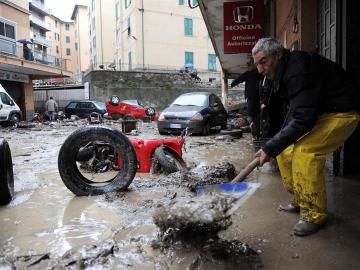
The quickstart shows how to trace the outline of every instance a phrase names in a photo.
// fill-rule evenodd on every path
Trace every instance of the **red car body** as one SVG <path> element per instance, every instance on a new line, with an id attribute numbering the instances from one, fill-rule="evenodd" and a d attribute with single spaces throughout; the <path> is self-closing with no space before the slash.
<path id="1" fill-rule="evenodd" d="M 182 157 L 182 147 L 186 138 L 179 136 L 178 137 L 169 139 L 145 139 L 147 140 L 132 138 L 130 140 L 135 150 L 138 162 L 139 162 L 137 172 L 144 173 L 149 173 L 151 169 L 152 163 L 152 158 L 155 151 L 158 147 L 162 146 L 170 150 L 180 157 Z"/>
<path id="2" fill-rule="evenodd" d="M 152 116 L 148 116 L 146 112 L 147 108 L 141 105 L 125 102 L 123 101 L 116 105 L 112 104 L 108 98 L 105 103 L 107 111 L 109 116 L 113 118 L 114 115 L 121 117 L 127 115 L 131 115 L 135 118 L 138 119 L 142 119 L 148 117 L 150 117 L 151 121 L 156 121 L 159 117 L 159 113 L 157 112 Z"/>

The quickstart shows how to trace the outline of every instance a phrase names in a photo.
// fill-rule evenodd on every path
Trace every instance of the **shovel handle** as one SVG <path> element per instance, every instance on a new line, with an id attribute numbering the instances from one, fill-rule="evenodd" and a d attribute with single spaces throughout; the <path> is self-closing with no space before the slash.
<path id="1" fill-rule="evenodd" d="M 243 169 L 240 172 L 231 182 L 234 183 L 243 181 L 245 178 L 247 176 L 258 166 L 260 162 L 260 158 L 258 157 L 257 157 Z"/>

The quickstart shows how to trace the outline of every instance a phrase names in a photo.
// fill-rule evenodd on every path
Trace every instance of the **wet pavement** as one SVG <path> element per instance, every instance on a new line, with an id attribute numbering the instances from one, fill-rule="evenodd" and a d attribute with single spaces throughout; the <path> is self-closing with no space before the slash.
<path id="1" fill-rule="evenodd" d="M 60 147 L 68 135 L 79 127 L 87 124 L 85 120 L 66 123 L 56 123 L 52 125 L 38 125 L 29 129 L 0 129 L 1 134 L 9 143 L 12 152 L 15 180 L 15 198 L 9 205 L 0 208 L 0 269 L 84 269 L 260 269 L 360 269 L 360 263 L 357 257 L 357 251 L 360 247 L 360 215 L 358 210 L 360 205 L 360 183 L 357 178 L 335 178 L 327 175 L 329 210 L 331 217 L 328 225 L 318 233 L 305 239 L 292 235 L 292 228 L 298 219 L 297 215 L 277 211 L 278 204 L 287 202 L 291 199 L 283 190 L 278 172 L 269 173 L 265 170 L 252 172 L 247 181 L 260 184 L 255 193 L 247 199 L 231 217 L 232 224 L 219 232 L 216 246 L 205 242 L 200 246 L 176 241 L 169 246 L 153 245 L 161 233 L 154 222 L 153 215 L 160 205 L 167 205 L 178 199 L 195 197 L 188 186 L 181 182 L 177 173 L 165 175 L 137 174 L 128 191 L 112 193 L 91 197 L 75 197 L 62 183 L 57 168 L 57 158 Z M 242 139 L 214 134 L 206 137 L 192 136 L 187 138 L 183 158 L 195 174 L 201 168 L 211 168 L 228 161 L 238 171 L 251 161 L 253 153 L 250 136 L 246 133 Z M 156 123 L 141 123 L 138 127 L 139 133 L 138 138 L 165 138 L 157 134 Z M 256 252 L 246 260 L 232 260 L 230 254 L 240 254 L 242 244 Z M 121 125 L 111 124 L 115 128 L 121 129 Z M 227 177 L 233 176 L 226 169 Z M 189 173 L 188 180 L 195 176 Z"/>

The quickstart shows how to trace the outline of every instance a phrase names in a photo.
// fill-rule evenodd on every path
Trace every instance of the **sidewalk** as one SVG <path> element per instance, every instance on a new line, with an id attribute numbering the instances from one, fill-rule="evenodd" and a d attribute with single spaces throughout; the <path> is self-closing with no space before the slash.
<path id="1" fill-rule="evenodd" d="M 358 255 L 360 248 L 360 177 L 343 178 L 330 176 L 326 177 L 328 196 L 328 209 L 330 216 L 328 224 L 316 234 L 303 238 L 293 235 L 293 227 L 298 219 L 298 214 L 291 214 L 283 212 L 277 210 L 279 205 L 288 203 L 291 198 L 284 190 L 278 173 L 270 174 L 255 172 L 255 178 L 261 185 L 253 196 L 248 199 L 244 205 L 233 217 L 233 225 L 224 233 L 223 237 L 231 239 L 238 239 L 247 243 L 259 252 L 265 269 L 274 269 L 278 270 L 285 269 L 304 269 L 308 270 L 317 269 L 360 269 L 360 261 Z"/>

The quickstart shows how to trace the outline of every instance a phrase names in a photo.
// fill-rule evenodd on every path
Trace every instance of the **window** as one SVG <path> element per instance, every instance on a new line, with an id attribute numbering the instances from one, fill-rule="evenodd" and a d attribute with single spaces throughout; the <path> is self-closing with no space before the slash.
<path id="1" fill-rule="evenodd" d="M 92 0 L 91 5 L 93 11 L 95 8 L 95 0 Z"/>
<path id="2" fill-rule="evenodd" d="M 66 51 L 66 55 L 69 56 L 71 55 L 71 51 L 70 48 L 67 48 Z"/>
<path id="3" fill-rule="evenodd" d="M 193 52 L 185 52 L 185 65 L 189 65 L 187 66 L 192 65 L 192 67 L 194 63 L 193 58 Z"/>
<path id="4" fill-rule="evenodd" d="M 184 18 L 184 25 L 185 35 L 188 36 L 192 36 L 193 34 L 193 23 L 192 19 L 186 18 Z"/>
<path id="5" fill-rule="evenodd" d="M 70 43 L 70 36 L 66 36 L 66 43 Z"/>
<path id="6" fill-rule="evenodd" d="M 214 54 L 208 54 L 208 70 L 211 71 L 216 71 L 216 55 Z"/>
<path id="7" fill-rule="evenodd" d="M 127 22 L 127 30 L 129 37 L 131 34 L 131 22 L 130 17 L 128 17 Z"/>
<path id="8" fill-rule="evenodd" d="M 97 58 L 96 54 L 93 58 L 94 67 L 98 66 L 97 65 Z"/>
<path id="9" fill-rule="evenodd" d="M 93 17 L 92 20 L 92 28 L 94 31 L 95 27 L 95 17 Z"/>
<path id="10" fill-rule="evenodd" d="M 117 21 L 119 18 L 119 4 L 118 1 L 115 5 L 115 17 Z"/>
<path id="11" fill-rule="evenodd" d="M 0 35 L 11 39 L 15 39 L 15 24 L 12 24 L 8 22 L 2 21 L 0 21 Z"/>
<path id="12" fill-rule="evenodd" d="M 180 5 L 184 5 L 184 0 L 178 0 L 178 4 Z"/>
<path id="13" fill-rule="evenodd" d="M 59 46 L 56 46 L 56 53 L 59 54 Z"/>
<path id="14" fill-rule="evenodd" d="M 198 1 L 196 0 L 192 0 L 192 6 L 194 7 L 198 5 Z"/>
<path id="15" fill-rule="evenodd" d="M 118 28 L 116 31 L 116 48 L 119 48 L 120 46 L 120 31 Z"/>
<path id="16" fill-rule="evenodd" d="M 96 48 L 96 37 L 93 37 L 93 48 Z"/>
<path id="17" fill-rule="evenodd" d="M 124 0 L 125 2 L 125 8 L 128 8 L 130 6 L 131 2 L 131 0 Z"/>
<path id="18" fill-rule="evenodd" d="M 75 42 L 75 50 L 78 50 L 78 44 L 79 43 Z"/>
<path id="19" fill-rule="evenodd" d="M 128 70 L 132 70 L 132 55 L 130 51 L 128 54 Z"/>
<path id="20" fill-rule="evenodd" d="M 10 105 L 12 104 L 12 100 L 10 98 L 6 93 L 2 92 L 0 92 L 0 97 L 2 101 L 3 104 Z"/>
<path id="21" fill-rule="evenodd" d="M 69 24 L 65 24 L 65 30 L 68 31 L 69 31 Z"/>
<path id="22" fill-rule="evenodd" d="M 55 21 L 55 26 L 56 28 L 58 23 L 56 19 Z"/>

